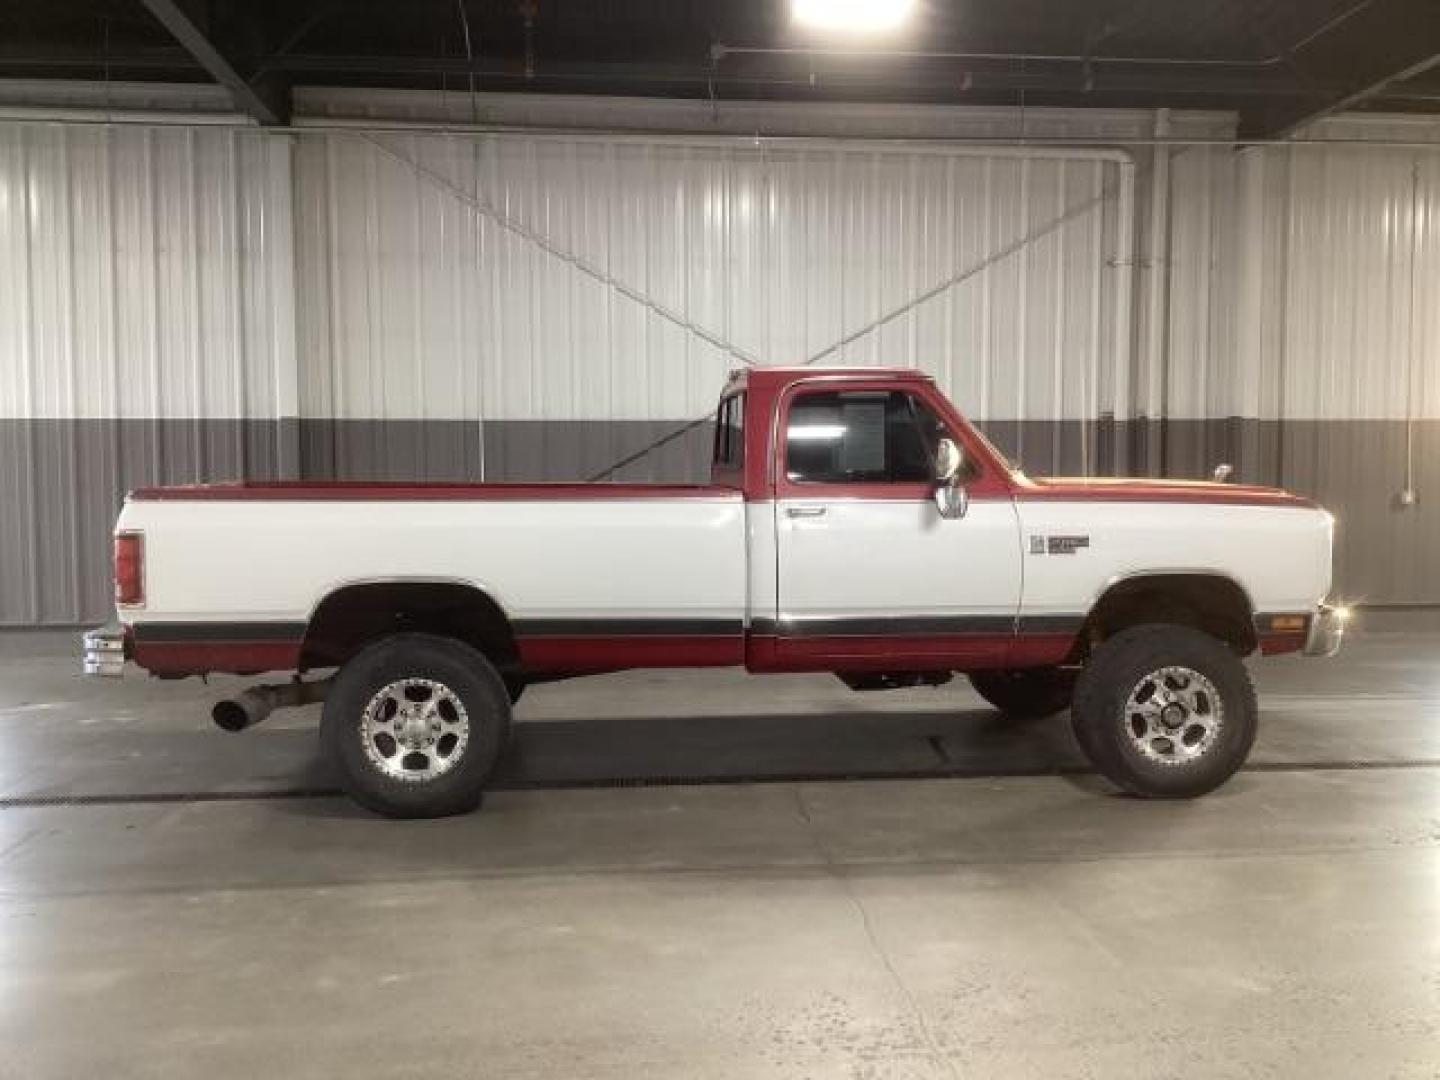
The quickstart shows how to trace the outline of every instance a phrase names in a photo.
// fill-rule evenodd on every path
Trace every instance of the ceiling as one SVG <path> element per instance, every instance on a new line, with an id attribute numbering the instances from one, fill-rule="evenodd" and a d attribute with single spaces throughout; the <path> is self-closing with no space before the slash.
<path id="1" fill-rule="evenodd" d="M 10 0 L 0 12 L 0 77 L 221 83 L 240 108 L 268 124 L 287 121 L 292 88 L 318 85 L 650 95 L 726 100 L 790 100 L 1224 109 L 1238 112 L 1242 137 L 1284 137 L 1309 120 L 1343 109 L 1440 113 L 1440 2 L 1433 0 L 920 0 L 905 30 L 877 39 L 822 37 L 797 31 L 782 0 L 220 0 Z"/>

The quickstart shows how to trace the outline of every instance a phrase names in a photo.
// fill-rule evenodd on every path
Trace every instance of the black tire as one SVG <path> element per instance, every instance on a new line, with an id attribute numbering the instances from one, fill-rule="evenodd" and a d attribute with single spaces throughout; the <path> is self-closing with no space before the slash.
<path id="1" fill-rule="evenodd" d="M 321 730 L 322 748 L 339 769 L 343 788 L 360 806 L 393 818 L 432 818 L 470 812 L 480 805 L 484 786 L 507 739 L 511 705 L 503 679 L 478 651 L 454 639 L 418 633 L 393 635 L 365 648 L 340 669 L 324 706 Z M 412 736 L 417 741 L 414 749 L 406 749 Z M 407 738 L 400 743 L 392 731 Z M 367 720 L 372 702 L 377 707 Z"/>
<path id="2" fill-rule="evenodd" d="M 1077 675 L 1074 671 L 1050 667 L 1045 668 L 1002 670 L 975 672 L 968 675 L 973 687 L 984 699 L 1007 716 L 1024 719 L 1036 719 L 1051 716 L 1070 707 Z"/>
<path id="3" fill-rule="evenodd" d="M 518 702 L 529 684 L 520 676 L 507 675 L 502 677 L 510 703 L 514 705 Z"/>
<path id="4" fill-rule="evenodd" d="M 1246 761 L 1258 730 L 1255 692 L 1245 665 L 1226 644 L 1196 629 L 1172 624 L 1145 624 L 1124 630 L 1099 645 L 1079 677 L 1072 706 L 1074 732 L 1089 761 L 1107 778 L 1132 795 L 1159 798 L 1190 798 L 1210 792 L 1228 780 Z"/>

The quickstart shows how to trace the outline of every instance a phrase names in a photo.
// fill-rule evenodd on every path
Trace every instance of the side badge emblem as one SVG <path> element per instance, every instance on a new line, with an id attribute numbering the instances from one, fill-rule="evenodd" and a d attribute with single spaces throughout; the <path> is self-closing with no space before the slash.
<path id="1" fill-rule="evenodd" d="M 1032 534 L 1029 539 L 1029 553 L 1033 555 L 1074 555 L 1079 549 L 1089 548 L 1090 538 L 1085 535 L 1061 535 L 1045 536 Z"/>

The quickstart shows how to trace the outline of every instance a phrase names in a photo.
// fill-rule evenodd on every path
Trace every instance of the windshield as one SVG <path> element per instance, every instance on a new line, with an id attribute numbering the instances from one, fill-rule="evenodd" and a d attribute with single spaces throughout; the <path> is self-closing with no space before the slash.
<path id="1" fill-rule="evenodd" d="M 1007 456 L 996 446 L 976 424 L 970 423 L 970 429 L 985 447 L 997 463 L 1012 477 L 1024 475 L 1022 468 L 1009 460 Z"/>

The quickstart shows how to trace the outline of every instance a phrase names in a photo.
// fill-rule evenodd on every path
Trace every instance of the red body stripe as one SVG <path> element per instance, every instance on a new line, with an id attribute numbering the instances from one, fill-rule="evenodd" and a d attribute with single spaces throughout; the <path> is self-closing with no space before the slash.
<path id="1" fill-rule="evenodd" d="M 1319 508 L 1312 500 L 1275 488 L 1183 481 L 1108 479 L 1082 480 L 1058 479 L 1038 479 L 1018 483 L 1013 490 L 1017 501 L 1134 502 L 1265 506 L 1270 507 Z"/>
<path id="2" fill-rule="evenodd" d="M 817 636 L 791 639 L 775 638 L 763 649 L 752 644 L 750 666 L 753 670 L 775 671 L 896 671 L 929 669 L 982 670 L 1009 667 L 1047 666 L 1060 663 L 1067 657 L 1074 641 L 1074 634 L 1037 634 L 1017 635 L 999 633 L 991 634 L 946 634 L 919 636 L 878 635 L 874 636 Z"/>
<path id="3" fill-rule="evenodd" d="M 137 489 L 128 496 L 133 500 L 151 501 L 217 500 L 222 501 L 266 500 L 349 501 L 430 500 L 439 501 L 488 501 L 686 499 L 741 499 L 740 491 L 712 485 L 680 485 L 617 483 L 469 484 L 336 482 L 249 482 L 241 484 L 189 485 Z"/>
<path id="4" fill-rule="evenodd" d="M 256 482 L 140 488 L 129 494 L 135 501 L 389 501 L 404 500 L 467 501 L 615 500 L 740 499 L 743 493 L 731 486 L 628 483 L 447 484 L 338 482 Z M 977 499 L 1013 497 L 1020 501 L 1139 502 L 1317 508 L 1315 501 L 1278 489 L 1220 484 L 1099 479 L 1091 481 L 1051 480 L 1025 481 L 1009 491 L 995 485 L 977 484 L 970 494 Z M 928 484 L 798 484 L 784 482 L 782 496 L 791 498 L 920 500 L 931 496 Z"/>
<path id="5" fill-rule="evenodd" d="M 1005 661 L 1006 667 L 1036 667 L 1058 665 L 1067 659 L 1075 643 L 1076 635 L 1067 633 L 1036 633 L 1011 637 Z"/>
<path id="6" fill-rule="evenodd" d="M 741 666 L 744 662 L 744 638 L 739 635 L 675 636 L 644 635 L 640 636 L 523 637 L 518 641 L 524 667 L 539 671 L 598 672 L 637 668 Z"/>
<path id="7" fill-rule="evenodd" d="M 1062 662 L 1074 641 L 1073 634 L 982 634 L 972 635 L 810 637 L 786 640 L 767 635 L 639 636 L 534 636 L 519 640 L 522 664 L 530 670 L 581 674 L 637 668 L 746 666 L 755 671 L 790 672 L 849 670 L 897 671 L 933 668 L 980 669 L 1010 666 L 1043 666 Z M 282 641 L 131 642 L 132 658 L 140 666 L 160 676 L 214 672 L 246 674 L 297 669 L 302 642 Z"/>
<path id="8" fill-rule="evenodd" d="M 156 675 L 186 675 L 213 672 L 249 674 L 271 671 L 289 671 L 298 668 L 301 646 L 301 641 L 254 641 L 150 642 L 131 640 L 132 657 L 137 664 Z"/>
<path id="9" fill-rule="evenodd" d="M 775 671 L 832 671 L 838 669 L 860 671 L 887 671 L 935 668 L 995 667 L 1003 665 L 1006 648 L 1013 638 L 1007 634 L 944 634 L 920 636 L 882 635 L 869 636 L 851 635 L 835 636 L 777 637 L 774 657 Z"/>

